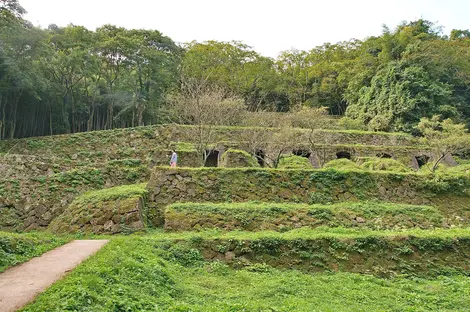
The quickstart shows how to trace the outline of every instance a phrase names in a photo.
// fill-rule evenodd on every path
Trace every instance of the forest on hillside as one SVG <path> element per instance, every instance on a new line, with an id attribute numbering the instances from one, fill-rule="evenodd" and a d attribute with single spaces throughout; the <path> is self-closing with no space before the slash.
<path id="1" fill-rule="evenodd" d="M 127 29 L 111 25 L 105 25 L 93 31 L 77 25 L 62 27 L 51 25 L 46 29 L 40 29 L 24 19 L 25 11 L 17 0 L 0 0 L 0 139 L 89 131 L 163 123 L 175 121 L 169 105 L 175 98 L 206 100 L 210 94 L 218 93 L 221 99 L 230 98 L 240 100 L 248 111 L 269 111 L 286 112 L 302 106 L 327 108 L 330 114 L 350 117 L 375 130 L 413 132 L 420 118 L 438 115 L 470 126 L 470 32 L 466 30 L 452 30 L 449 37 L 443 34 L 441 27 L 425 20 L 405 22 L 392 29 L 384 28 L 381 36 L 322 45 L 309 51 L 290 50 L 283 52 L 275 59 L 262 56 L 242 42 L 193 42 L 181 45 L 156 30 Z"/>

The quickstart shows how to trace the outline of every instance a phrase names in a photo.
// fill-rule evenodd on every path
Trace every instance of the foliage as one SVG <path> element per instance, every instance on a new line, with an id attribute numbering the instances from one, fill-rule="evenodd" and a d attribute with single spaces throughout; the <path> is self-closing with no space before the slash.
<path id="1" fill-rule="evenodd" d="M 2 232 L 0 232 L 0 272 L 2 272 L 9 267 L 25 262 L 46 252 L 68 242 L 72 237 L 60 236 L 56 236 L 49 233 L 37 233 L 17 234 Z"/>
<path id="2" fill-rule="evenodd" d="M 361 202 L 355 203 L 345 202 L 332 205 L 315 205 L 280 203 L 244 202 L 246 203 L 178 203 L 168 206 L 165 210 L 165 230 L 179 231 L 186 230 L 200 230 L 217 227 L 228 230 L 260 231 L 269 229 L 279 231 L 284 231 L 288 229 L 303 227 L 315 228 L 323 226 L 334 227 L 365 227 L 373 229 L 388 229 L 409 228 L 418 223 L 420 228 L 429 228 L 442 226 L 443 217 L 435 208 L 424 206 L 403 205 L 379 202 Z M 356 222 L 358 218 L 362 219 L 360 223 Z"/>
<path id="3" fill-rule="evenodd" d="M 169 244 L 150 238 L 129 237 L 114 239 L 92 258 L 82 264 L 65 278 L 55 284 L 22 311 L 53 311 L 76 310 L 108 311 L 112 310 L 127 311 L 131 310 L 148 311 L 194 310 L 201 311 L 266 310 L 286 310 L 295 311 L 330 310 L 341 311 L 360 310 L 366 308 L 370 310 L 394 310 L 459 311 L 468 304 L 468 298 L 465 294 L 468 287 L 469 279 L 463 276 L 441 277 L 433 279 L 398 277 L 387 279 L 379 278 L 369 275 L 346 273 L 327 273 L 305 274 L 295 270 L 281 270 L 265 265 L 246 265 L 246 269 L 235 270 L 220 262 L 200 263 L 196 265 L 183 266 L 171 256 L 176 248 Z M 189 255 L 191 247 L 180 246 L 179 254 Z M 320 254 L 305 254 L 315 260 Z M 379 241 L 370 239 L 364 243 L 372 244 Z M 336 245 L 342 245 L 335 241 L 331 241 Z M 356 301 L 359 296 L 362 302 Z"/>
<path id="4" fill-rule="evenodd" d="M 147 192 L 145 183 L 141 184 L 131 185 L 125 185 L 94 191 L 90 191 L 83 194 L 77 197 L 74 201 L 75 204 L 90 204 L 107 201 L 111 201 L 121 199 L 137 197 L 142 197 L 146 196 Z"/>
<path id="5" fill-rule="evenodd" d="M 253 156 L 244 151 L 230 148 L 222 155 L 221 159 L 222 167 L 228 168 L 243 167 L 259 167 L 257 159 Z"/>
<path id="6" fill-rule="evenodd" d="M 367 128 L 360 120 L 349 118 L 351 117 L 341 117 L 343 118 L 339 119 L 338 124 L 340 127 L 346 130 L 366 130 Z"/>
<path id="7" fill-rule="evenodd" d="M 366 170 L 379 171 L 390 171 L 394 172 L 403 173 L 409 172 L 412 170 L 411 169 L 400 162 L 396 160 L 388 158 L 374 158 L 368 160 L 361 165 L 362 168 Z"/>
<path id="8" fill-rule="evenodd" d="M 247 45 L 239 41 L 221 42 L 216 41 L 194 42 L 179 46 L 156 30 L 126 29 L 112 25 L 105 25 L 93 31 L 77 25 L 62 27 L 51 25 L 46 29 L 39 29 L 23 19 L 25 11 L 16 0 L 4 0 L 1 5 L 0 39 L 3 47 L 0 51 L 0 110 L 5 112 L 0 124 L 0 139 L 97 130 L 160 123 L 179 118 L 168 107 L 176 97 L 188 100 L 186 95 L 222 89 L 223 99 L 237 99 L 250 111 L 289 112 L 302 123 L 310 113 L 322 110 L 334 115 L 347 115 L 350 119 L 339 121 L 341 127 L 348 129 L 362 129 L 366 123 L 371 130 L 400 130 L 411 132 L 421 118 L 439 114 L 468 124 L 470 96 L 466 91 L 470 83 L 468 76 L 470 66 L 468 30 L 453 29 L 450 37 L 443 36 L 439 26 L 422 19 L 402 23 L 393 30 L 384 27 L 382 35 L 331 44 L 326 43 L 309 51 L 290 50 L 282 52 L 276 60 L 262 56 Z M 325 118 L 317 119 L 317 128 L 335 128 L 339 125 Z"/>
<path id="9" fill-rule="evenodd" d="M 361 168 L 356 164 L 356 163 L 349 159 L 343 158 L 339 159 L 331 160 L 323 166 L 324 169 L 328 169 L 347 170 L 356 170 Z"/>
<path id="10" fill-rule="evenodd" d="M 432 166 L 429 168 L 433 173 L 444 159 L 444 158 L 453 154 L 466 150 L 470 144 L 470 134 L 468 134 L 464 124 L 455 124 L 452 120 L 448 119 L 441 121 L 441 116 L 435 115 L 430 119 L 426 118 L 422 118 L 417 128 L 421 133 L 423 137 L 421 142 L 433 148 L 436 154 Z"/>
<path id="11" fill-rule="evenodd" d="M 280 159 L 278 167 L 280 169 L 312 169 L 312 165 L 307 157 L 292 155 L 290 156 L 284 156 Z"/>
<path id="12" fill-rule="evenodd" d="M 238 122 L 244 109 L 244 105 L 238 98 L 225 96 L 225 92 L 221 89 L 207 88 L 203 85 L 191 82 L 187 82 L 184 93 L 169 96 L 169 106 L 175 120 L 181 124 L 190 124 L 195 126 L 188 129 L 191 131 L 195 149 L 201 161 L 201 165 L 204 165 L 209 155 L 213 152 L 216 141 L 215 130 L 215 126 L 229 125 Z"/>

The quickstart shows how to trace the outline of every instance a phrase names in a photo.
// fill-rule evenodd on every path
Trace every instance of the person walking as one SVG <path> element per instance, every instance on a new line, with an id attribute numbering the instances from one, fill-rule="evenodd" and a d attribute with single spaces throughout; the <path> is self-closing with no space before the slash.
<path id="1" fill-rule="evenodd" d="M 170 165 L 172 168 L 176 168 L 177 163 L 177 159 L 178 157 L 176 152 L 174 151 L 172 151 L 172 153 L 170 161 Z"/>

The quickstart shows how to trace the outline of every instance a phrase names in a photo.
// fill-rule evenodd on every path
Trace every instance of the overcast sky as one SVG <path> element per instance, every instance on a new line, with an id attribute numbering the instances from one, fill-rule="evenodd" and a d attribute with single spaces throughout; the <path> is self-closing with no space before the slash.
<path id="1" fill-rule="evenodd" d="M 20 0 L 20 4 L 28 11 L 26 18 L 35 24 L 45 27 L 53 23 L 63 27 L 69 24 L 82 25 L 93 30 L 104 24 L 113 24 L 129 28 L 157 29 L 177 42 L 215 40 L 224 41 L 239 40 L 251 46 L 258 52 L 266 56 L 276 57 L 279 52 L 293 48 L 307 50 L 327 42 L 333 43 L 354 38 L 361 39 L 381 33 L 383 23 L 393 28 L 402 21 L 408 21 L 422 18 L 435 22 L 444 27 L 444 33 L 448 34 L 453 29 L 470 29 L 470 21 L 467 16 L 470 11 L 470 0 L 390 0 L 386 1 L 374 0 L 290 0 L 286 1 L 274 0 L 126 0 Z"/>

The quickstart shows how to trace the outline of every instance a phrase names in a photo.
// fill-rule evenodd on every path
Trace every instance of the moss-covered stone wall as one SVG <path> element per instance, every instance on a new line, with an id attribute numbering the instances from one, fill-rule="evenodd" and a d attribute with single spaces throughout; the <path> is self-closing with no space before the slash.
<path id="1" fill-rule="evenodd" d="M 324 170 L 291 170 L 206 168 L 196 169 L 182 168 L 176 169 L 154 168 L 151 178 L 148 184 L 149 196 L 149 220 L 154 225 L 162 225 L 165 206 L 175 202 L 234 202 L 257 201 L 263 202 L 320 203 L 324 204 L 337 202 L 367 200 L 377 200 L 398 203 L 435 206 L 444 211 L 445 216 L 457 217 L 466 220 L 470 217 L 469 204 L 470 178 L 465 176 L 451 177 L 434 177 L 414 174 L 399 174 L 376 172 Z"/>
<path id="2" fill-rule="evenodd" d="M 54 219 L 48 227 L 48 229 L 56 233 L 75 233 L 79 232 L 84 233 L 105 234 L 127 233 L 140 230 L 144 228 L 144 220 L 143 215 L 146 193 L 145 184 L 139 184 L 137 185 L 128 185 L 105 189 L 97 191 L 91 191 L 79 196 L 65 209 L 63 213 Z"/>
<path id="3" fill-rule="evenodd" d="M 149 178 L 150 172 L 146 166 L 141 166 L 138 161 L 129 163 L 117 161 L 109 163 L 102 168 L 81 168 L 45 176 L 38 176 L 27 179 L 19 178 L 13 178 L 0 179 L 0 229 L 9 230 L 32 230 L 47 227 L 52 220 L 63 212 L 66 207 L 79 195 L 90 190 L 96 190 L 121 185 L 146 182 Z"/>
<path id="4" fill-rule="evenodd" d="M 97 166 L 108 161 L 127 158 L 139 159 L 148 165 L 161 165 L 168 162 L 167 155 L 172 142 L 184 142 L 191 143 L 195 142 L 194 127 L 178 125 L 168 125 L 164 126 L 151 126 L 80 133 L 74 134 L 0 141 L 0 153 L 25 155 L 46 156 L 50 158 L 50 163 L 74 167 L 83 166 Z M 331 130 L 317 130 L 315 134 L 314 140 L 328 145 L 343 144 L 347 145 L 358 144 L 381 146 L 412 146 L 417 144 L 411 136 L 405 134 Z M 255 131 L 268 132 L 271 136 L 279 130 L 269 129 L 234 127 L 215 127 L 214 142 L 239 142 Z M 300 141 L 308 142 L 308 131 L 303 129 L 293 129 L 297 134 Z M 194 154 L 186 161 L 182 156 L 181 161 L 181 166 L 192 166 L 199 161 Z M 195 152 L 191 149 L 177 149 L 182 154 Z"/>
<path id="5" fill-rule="evenodd" d="M 239 268 L 255 264 L 261 265 L 260 270 L 265 265 L 282 268 L 295 269 L 307 272 L 339 272 L 337 271 L 371 274 L 383 277 L 389 277 L 399 274 L 409 274 L 421 276 L 434 276 L 453 273 L 458 273 L 467 275 L 470 269 L 470 239 L 466 237 L 449 237 L 379 236 L 369 235 L 365 237 L 342 239 L 329 237 L 312 239 L 303 237 L 287 239 L 276 237 L 264 237 L 249 239 L 236 238 L 224 239 L 194 239 L 189 242 L 181 241 L 171 248 L 178 250 L 189 248 L 199 250 L 205 259 L 222 261 Z"/>
<path id="6" fill-rule="evenodd" d="M 335 227 L 344 227 L 381 230 L 387 229 L 432 228 L 443 227 L 447 222 L 436 208 L 425 206 L 420 206 L 393 204 L 378 202 L 341 203 L 333 205 L 311 205 L 301 204 L 261 203 L 245 202 L 243 203 L 224 203 L 220 204 L 208 203 L 176 203 L 166 207 L 165 212 L 165 222 L 164 227 L 166 231 L 186 231 L 212 229 L 255 231 L 273 230 L 283 232 L 298 228 Z"/>

